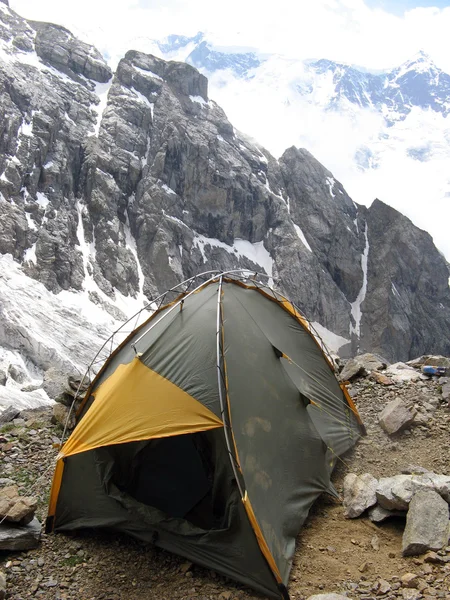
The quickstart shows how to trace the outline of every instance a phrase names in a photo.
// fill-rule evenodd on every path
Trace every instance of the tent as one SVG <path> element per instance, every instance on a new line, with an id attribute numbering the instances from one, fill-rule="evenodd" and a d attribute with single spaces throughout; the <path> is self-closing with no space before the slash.
<path id="1" fill-rule="evenodd" d="M 66 532 L 88 527 L 113 529 L 150 542 L 243 583 L 272 598 L 288 598 L 287 585 L 297 535 L 314 500 L 323 492 L 332 490 L 330 476 L 338 456 L 354 445 L 364 429 L 346 388 L 338 383 L 331 362 L 307 321 L 289 300 L 244 272 L 215 273 L 191 279 L 175 290 L 176 298 L 164 302 L 112 352 L 92 382 L 78 413 L 77 425 L 59 453 L 51 491 L 47 531 Z"/>

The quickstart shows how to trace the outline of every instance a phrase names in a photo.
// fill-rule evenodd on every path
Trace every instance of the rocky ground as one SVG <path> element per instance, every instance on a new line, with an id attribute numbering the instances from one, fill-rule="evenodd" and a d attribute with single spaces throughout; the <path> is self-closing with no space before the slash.
<path id="1" fill-rule="evenodd" d="M 78 600 L 164 600 L 179 599 L 262 600 L 261 596 L 244 587 L 164 551 L 115 534 L 85 532 L 78 536 L 43 535 L 37 549 L 15 553 L 0 553 L 0 570 L 7 575 L 7 600 L 31 598 Z M 386 600 L 427 600 L 450 597 L 450 546 L 429 557 L 401 557 L 401 544 L 405 520 L 396 518 L 377 525 L 365 518 L 345 519 L 342 503 L 325 495 L 314 506 L 308 521 L 300 534 L 289 589 L 292 600 L 303 600 L 313 594 L 336 592 L 355 600 L 381 599 Z M 443 380 L 433 379 L 384 385 L 369 378 L 361 378 L 351 385 L 351 390 L 369 435 L 339 461 L 334 478 L 335 487 L 342 494 L 344 476 L 350 472 L 360 474 L 368 472 L 376 477 L 396 475 L 409 465 L 419 465 L 437 473 L 450 474 L 450 455 L 448 451 L 448 434 L 450 426 L 450 412 L 442 396 Z M 57 443 L 61 430 L 51 423 L 51 409 L 21 413 L 22 419 L 0 428 L 1 476 L 18 484 L 23 495 L 36 495 L 39 501 L 37 516 L 44 521 Z M 378 424 L 378 415 L 387 403 L 400 397 L 413 404 L 419 412 L 415 426 L 389 437 Z"/>

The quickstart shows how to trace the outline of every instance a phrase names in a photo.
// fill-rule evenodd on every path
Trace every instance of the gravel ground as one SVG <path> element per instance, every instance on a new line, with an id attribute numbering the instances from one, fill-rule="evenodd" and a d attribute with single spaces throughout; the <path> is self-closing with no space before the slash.
<path id="1" fill-rule="evenodd" d="M 0 553 L 0 568 L 7 576 L 7 600 L 41 598 L 47 600 L 165 600 L 177 599 L 262 600 L 262 596 L 217 574 L 157 548 L 115 534 L 86 531 L 75 536 L 43 534 L 39 548 L 25 552 Z M 376 526 L 364 517 L 353 520 L 346 519 L 340 501 L 324 495 L 316 502 L 298 540 L 289 589 L 292 600 L 303 600 L 312 594 L 335 592 L 357 600 L 409 600 L 450 598 L 450 547 L 429 558 L 419 557 L 405 558 L 401 557 L 401 543 L 404 521 L 400 517 Z M 408 465 L 419 465 L 439 473 L 450 475 L 450 456 L 448 449 L 450 414 L 440 395 L 441 382 L 433 380 L 385 386 L 363 378 L 350 388 L 369 434 L 340 461 L 334 475 L 335 488 L 341 493 L 344 474 L 369 472 L 376 477 L 395 475 Z M 18 484 L 23 495 L 35 494 L 39 500 L 37 515 L 42 521 L 45 517 L 57 441 L 61 432 L 50 420 L 50 410 L 43 409 L 21 414 L 24 420 L 9 424 L 0 431 L 0 477 L 9 478 Z M 378 414 L 388 401 L 400 396 L 415 404 L 420 413 L 420 424 L 396 436 L 387 436 L 378 424 Z M 401 578 L 408 573 L 417 575 L 407 586 Z"/>

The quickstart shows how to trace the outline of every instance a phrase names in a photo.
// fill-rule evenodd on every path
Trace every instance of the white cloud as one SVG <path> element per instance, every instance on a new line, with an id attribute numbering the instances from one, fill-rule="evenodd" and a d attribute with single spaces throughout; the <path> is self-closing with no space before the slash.
<path id="1" fill-rule="evenodd" d="M 420 48 L 425 48 L 442 67 L 450 70 L 449 36 L 450 24 L 450 8 L 416 8 L 399 17 L 379 9 L 369 9 L 362 0 L 280 0 L 273 4 L 272 0 L 232 0 L 219 5 L 209 0 L 169 0 L 163 4 L 150 1 L 126 0 L 113 2 L 106 0 L 79 0 L 76 4 L 56 0 L 11 0 L 11 7 L 25 17 L 40 20 L 48 20 L 62 24 L 77 33 L 84 32 L 84 37 L 112 55 L 121 53 L 133 43 L 144 44 L 147 38 L 160 38 L 170 33 L 193 34 L 200 30 L 208 32 L 210 38 L 219 44 L 254 46 L 265 52 L 285 54 L 296 58 L 325 57 L 363 65 L 367 68 L 379 69 L 395 65 L 403 61 Z"/>

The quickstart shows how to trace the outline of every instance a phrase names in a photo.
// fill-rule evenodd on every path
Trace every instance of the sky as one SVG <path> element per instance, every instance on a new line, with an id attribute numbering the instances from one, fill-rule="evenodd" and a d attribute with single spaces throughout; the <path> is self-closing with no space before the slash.
<path id="1" fill-rule="evenodd" d="M 440 66 L 450 71 L 449 35 L 450 27 L 450 2 L 439 0 L 327 0 L 248 0 L 229 0 L 220 4 L 206 0 L 86 0 L 74 2 L 55 0 L 10 0 L 10 6 L 24 17 L 55 22 L 64 25 L 91 43 L 95 41 L 98 48 L 114 58 L 130 48 L 130 42 L 137 50 L 144 39 L 158 39 L 170 33 L 193 35 L 198 31 L 208 32 L 208 38 L 218 44 L 251 46 L 263 51 L 304 58 L 329 58 L 362 65 L 370 69 L 382 69 L 399 64 L 423 47 Z"/>
<path id="2" fill-rule="evenodd" d="M 208 40 L 218 45 L 252 48 L 260 52 L 298 59 L 325 58 L 354 64 L 369 70 L 380 71 L 396 67 L 422 49 L 429 54 L 438 67 L 450 74 L 450 1 L 434 0 L 279 0 L 228 0 L 220 4 L 206 0 L 81 0 L 71 2 L 56 0 L 10 0 L 10 7 L 26 18 L 54 22 L 65 26 L 81 39 L 96 45 L 113 67 L 129 48 L 151 53 L 152 41 L 174 33 L 192 36 L 199 31 L 205 32 Z M 289 145 L 304 145 L 335 174 L 356 202 L 368 204 L 377 196 L 406 214 L 418 225 L 432 233 L 438 246 L 450 262 L 450 237 L 447 232 L 447 225 L 450 221 L 450 199 L 442 192 L 442 172 L 450 173 L 450 156 L 440 157 L 426 168 L 419 165 L 416 179 L 410 177 L 412 160 L 402 159 L 394 148 L 384 155 L 383 169 L 358 179 L 345 165 L 342 157 L 347 151 L 349 158 L 366 134 L 367 140 L 377 128 L 373 115 L 364 115 L 362 120 L 349 124 L 344 119 L 333 121 L 330 115 L 325 123 L 321 111 L 310 111 L 306 128 L 299 137 L 290 139 L 289 115 L 276 114 L 276 118 L 268 119 L 267 114 L 277 103 L 269 104 L 270 97 L 276 90 L 267 91 L 267 98 L 261 99 L 259 113 L 254 108 L 254 101 L 247 101 L 247 112 L 244 108 L 244 89 L 235 81 L 218 101 L 223 105 L 232 123 L 258 140 L 277 156 Z M 416 123 L 416 131 L 425 138 L 434 135 L 436 127 L 431 117 Z M 442 193 L 431 211 L 423 211 L 423 198 L 431 195 Z M 439 123 L 438 130 L 450 137 L 450 129 L 446 123 Z M 329 143 L 324 144 L 322 135 L 327 127 Z M 210 96 L 215 88 L 211 81 Z M 254 98 L 261 92 L 255 89 Z M 400 131 L 395 136 L 407 135 Z M 321 135 L 315 135 L 321 127 Z"/>

